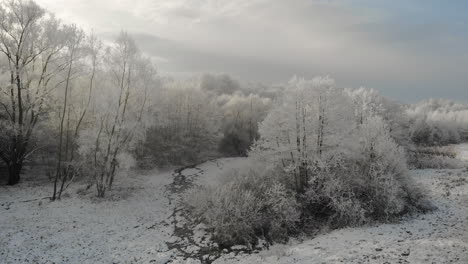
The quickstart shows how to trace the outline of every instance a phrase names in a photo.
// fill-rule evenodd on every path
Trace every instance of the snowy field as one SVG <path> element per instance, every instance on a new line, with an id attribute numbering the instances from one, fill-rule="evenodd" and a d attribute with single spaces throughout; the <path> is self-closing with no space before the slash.
<path id="1" fill-rule="evenodd" d="M 202 261 L 208 263 L 356 263 L 468 263 L 468 173 L 467 169 L 447 170 L 417 170 L 411 172 L 416 181 L 428 190 L 428 195 L 439 210 L 423 215 L 409 216 L 398 223 L 337 230 L 323 233 L 312 239 L 295 240 L 286 245 L 274 245 L 268 249 L 251 254 L 227 253 L 210 257 L 208 241 L 204 245 L 196 244 L 204 239 L 204 232 L 185 230 L 183 217 L 178 209 L 178 203 L 185 192 L 195 185 L 214 184 L 223 171 L 243 166 L 245 159 L 226 158 L 207 162 L 198 166 L 177 172 L 170 171 L 162 172 L 155 171 L 131 172 L 119 174 L 114 190 L 103 200 L 94 199 L 94 189 L 86 190 L 84 184 L 76 184 L 61 201 L 53 202 L 42 198 L 50 195 L 52 185 L 45 179 L 26 178 L 19 186 L 0 186 L 0 263 L 198 263 Z M 456 148 L 460 156 L 468 161 L 468 145 L 462 145 Z"/>

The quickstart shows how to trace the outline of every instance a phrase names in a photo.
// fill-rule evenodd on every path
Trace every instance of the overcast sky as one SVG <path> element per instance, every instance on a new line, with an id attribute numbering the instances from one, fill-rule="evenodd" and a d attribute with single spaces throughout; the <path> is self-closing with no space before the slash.
<path id="1" fill-rule="evenodd" d="M 376 88 L 384 94 L 403 101 L 413 101 L 430 97 L 441 97 L 468 102 L 468 1 L 458 0 L 228 0 L 36 0 L 39 4 L 51 11 L 66 22 L 73 22 L 88 30 L 93 29 L 102 39 L 110 39 L 122 29 L 131 33 L 143 51 L 154 58 L 161 72 L 187 75 L 204 72 L 223 72 L 245 81 L 262 82 L 267 84 L 285 82 L 295 74 L 309 78 L 318 75 L 331 75 L 341 87 L 357 87 L 362 86 Z"/>

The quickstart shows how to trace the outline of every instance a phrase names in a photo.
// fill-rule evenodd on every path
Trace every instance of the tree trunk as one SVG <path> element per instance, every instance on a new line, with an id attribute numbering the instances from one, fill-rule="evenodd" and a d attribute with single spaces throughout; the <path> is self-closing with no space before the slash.
<path id="1" fill-rule="evenodd" d="M 105 188 L 106 188 L 104 184 L 102 183 L 98 184 L 96 184 L 97 190 L 97 197 L 102 198 L 105 196 Z"/>
<path id="2" fill-rule="evenodd" d="M 22 164 L 17 162 L 18 163 L 8 164 L 8 170 L 9 174 L 8 181 L 7 185 L 13 185 L 17 184 L 20 180 L 20 175 L 22 167 Z"/>

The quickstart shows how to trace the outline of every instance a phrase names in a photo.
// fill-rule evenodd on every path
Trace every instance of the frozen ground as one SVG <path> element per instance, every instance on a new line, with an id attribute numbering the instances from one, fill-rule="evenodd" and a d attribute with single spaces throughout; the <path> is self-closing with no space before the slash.
<path id="1" fill-rule="evenodd" d="M 19 186 L 0 186 L 0 264 L 9 263 L 164 263 L 170 262 L 185 263 L 184 256 L 191 256 L 182 251 L 193 251 L 197 249 L 187 240 L 193 234 L 186 234 L 183 229 L 184 224 L 177 205 L 183 193 L 194 184 L 207 184 L 212 181 L 224 170 L 239 166 L 244 160 L 228 158 L 207 162 L 195 168 L 188 168 L 178 173 L 171 171 L 163 172 L 153 171 L 122 173 L 116 180 L 115 187 L 103 201 L 95 198 L 95 189 L 85 190 L 85 184 L 74 184 L 73 187 L 61 201 L 51 202 L 47 199 L 40 199 L 51 195 L 52 185 L 43 177 L 27 176 Z"/>
<path id="2" fill-rule="evenodd" d="M 468 143 L 463 144 L 455 145 L 455 150 L 457 153 L 457 157 L 462 160 L 468 162 Z"/>
<path id="3" fill-rule="evenodd" d="M 76 184 L 61 201 L 35 200 L 50 195 L 51 185 L 45 180 L 25 180 L 20 186 L 0 187 L 0 263 L 201 263 L 199 261 L 219 263 L 385 263 L 468 263 L 468 172 L 464 170 L 420 170 L 412 172 L 414 179 L 427 189 L 432 200 L 439 209 L 431 213 L 407 218 L 398 223 L 337 230 L 303 241 L 293 241 L 287 245 L 276 245 L 254 254 L 230 253 L 221 254 L 210 252 L 211 245 L 201 227 L 194 231 L 187 227 L 182 213 L 177 205 L 184 192 L 196 185 L 214 184 L 224 170 L 245 166 L 245 159 L 220 159 L 175 172 L 161 172 L 153 171 L 124 173 L 117 178 L 116 187 L 104 201 L 93 198 L 94 189 L 85 191 L 83 185 Z M 461 157 L 468 157 L 468 144 L 458 148 Z"/>
<path id="4" fill-rule="evenodd" d="M 171 182 L 171 173 L 155 173 L 146 175 L 133 175 L 115 185 L 121 184 L 125 187 L 116 188 L 109 197 L 102 201 L 92 198 L 92 194 L 84 195 L 77 194 L 78 188 L 69 191 L 71 197 L 65 197 L 61 201 L 51 202 L 47 199 L 41 200 L 27 201 L 51 195 L 51 185 L 40 181 L 23 182 L 21 186 L 7 187 L 0 187 L 0 263 L 143 263 L 163 258 L 167 247 L 164 241 L 168 240 L 172 234 L 171 226 L 167 222 L 172 211 L 165 196 L 165 186 Z"/>

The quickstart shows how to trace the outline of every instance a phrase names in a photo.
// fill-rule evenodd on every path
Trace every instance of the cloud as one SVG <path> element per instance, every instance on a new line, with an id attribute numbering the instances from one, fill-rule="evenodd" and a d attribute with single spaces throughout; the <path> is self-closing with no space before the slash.
<path id="1" fill-rule="evenodd" d="M 75 22 L 87 28 L 93 28 L 101 37 L 108 38 L 123 28 L 132 33 L 144 52 L 154 57 L 162 71 L 173 72 L 226 72 L 248 81 L 277 82 L 286 80 L 295 73 L 309 77 L 321 74 L 333 75 L 341 84 L 350 86 L 371 85 L 381 90 L 385 94 L 402 98 L 418 98 L 425 92 L 437 94 L 443 93 L 438 85 L 443 85 L 448 95 L 459 96 L 468 76 L 464 66 L 468 64 L 468 34 L 465 30 L 467 20 L 458 10 L 462 7 L 441 7 L 434 4 L 439 10 L 429 9 L 423 0 L 386 2 L 365 0 L 198 0 L 140 0 L 136 1 L 122 0 L 39 0 L 38 2 L 56 13 L 65 20 Z"/>

